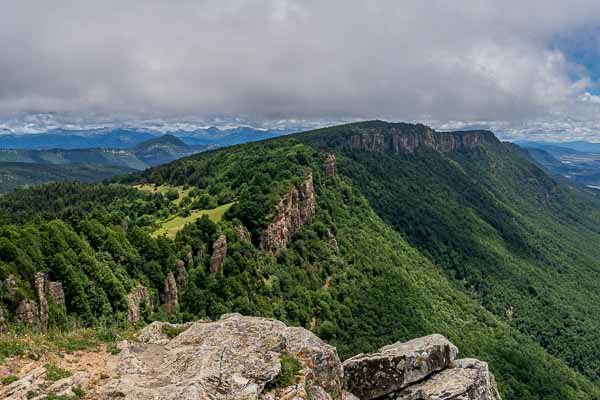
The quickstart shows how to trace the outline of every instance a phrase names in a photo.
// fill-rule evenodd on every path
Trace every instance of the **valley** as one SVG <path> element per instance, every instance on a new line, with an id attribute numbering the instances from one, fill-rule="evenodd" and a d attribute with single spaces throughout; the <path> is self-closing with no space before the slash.
<path id="1" fill-rule="evenodd" d="M 371 352 L 386 344 L 440 332 L 459 347 L 462 355 L 488 361 L 504 399 L 593 398 L 600 396 L 600 367 L 594 345 L 600 323 L 596 311 L 599 278 L 598 251 L 600 207 L 595 197 L 566 180 L 554 179 L 515 146 L 501 142 L 489 131 L 437 132 L 425 126 L 369 121 L 317 130 L 193 155 L 100 184 L 66 182 L 34 186 L 0 196 L 0 270 L 2 318 L 6 327 L 27 326 L 35 330 L 53 332 L 72 326 L 141 326 L 155 320 L 179 323 L 201 319 L 215 320 L 230 312 L 278 319 L 288 324 L 306 328 L 337 348 L 342 360 L 361 352 Z M 64 289 L 64 302 L 48 301 L 48 311 L 42 306 L 43 287 L 59 281 Z M 13 357 L 12 344 L 6 343 L 3 355 Z"/>

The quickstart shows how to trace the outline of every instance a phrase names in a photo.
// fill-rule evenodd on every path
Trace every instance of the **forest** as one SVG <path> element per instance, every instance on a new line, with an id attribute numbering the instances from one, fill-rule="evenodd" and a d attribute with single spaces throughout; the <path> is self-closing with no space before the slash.
<path id="1" fill-rule="evenodd" d="M 408 130 L 420 134 L 420 126 L 373 123 L 353 124 L 197 154 L 159 167 L 96 184 L 65 182 L 23 188 L 0 196 L 0 281 L 15 280 L 16 292 L 0 284 L 0 300 L 11 330 L 28 329 L 11 323 L 20 300 L 35 298 L 34 273 L 45 272 L 51 280 L 63 282 L 67 313 L 50 308 L 50 329 L 59 330 L 127 323 L 127 295 L 139 284 L 150 289 L 155 307 L 145 306 L 139 326 L 156 319 L 177 322 L 218 317 L 229 312 L 269 317 L 309 329 L 338 348 L 342 359 L 400 340 L 436 333 L 445 334 L 463 353 L 489 362 L 505 399 L 599 399 L 600 366 L 597 345 L 600 320 L 597 308 L 600 249 L 594 245 L 600 239 L 599 200 L 569 183 L 553 179 L 523 153 L 488 136 L 474 149 L 443 152 L 424 146 L 410 152 L 371 151 L 347 146 L 352 135 Z M 316 203 L 315 214 L 286 247 L 274 253 L 261 250 L 260 237 L 276 215 L 278 202 L 308 177 L 312 173 Z M 165 279 L 170 272 L 178 277 L 177 260 L 184 260 L 188 278 L 187 288 L 179 288 L 179 305 L 168 314 L 162 300 Z M 210 272 L 213 244 L 224 234 L 228 247 L 222 271 Z M 166 220 L 175 216 L 187 217 L 203 215 L 187 222 L 172 236 L 155 234 Z M 328 155 L 335 154 L 337 173 L 332 177 L 323 171 Z M 222 216 L 197 212 L 228 205 Z M 141 185 L 164 190 L 141 190 Z"/>

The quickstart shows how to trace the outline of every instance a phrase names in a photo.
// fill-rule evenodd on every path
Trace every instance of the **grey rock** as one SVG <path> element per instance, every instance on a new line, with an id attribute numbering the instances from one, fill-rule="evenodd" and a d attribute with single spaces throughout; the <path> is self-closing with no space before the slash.
<path id="1" fill-rule="evenodd" d="M 238 241 L 249 241 L 251 240 L 251 236 L 248 230 L 245 226 L 241 225 L 239 225 L 235 227 L 235 231 L 236 237 Z"/>
<path id="2" fill-rule="evenodd" d="M 8 278 L 9 279 L 5 279 L 2 283 L 2 285 L 11 296 L 14 296 L 16 293 L 17 287 L 16 282 L 14 279 Z"/>
<path id="3" fill-rule="evenodd" d="M 399 390 L 423 379 L 435 372 L 446 368 L 456 357 L 459 350 L 442 335 L 435 334 L 402 343 L 400 342 L 383 347 L 374 353 L 366 354 L 360 354 L 345 361 L 343 365 L 344 371 L 344 388 L 363 400 L 374 399 Z"/>
<path id="4" fill-rule="evenodd" d="M 136 340 L 142 343 L 150 344 L 154 344 L 165 345 L 172 339 L 164 332 L 164 328 L 167 327 L 177 330 L 181 330 L 182 331 L 190 327 L 194 323 L 178 324 L 172 324 L 167 322 L 155 321 L 145 327 L 136 334 Z"/>
<path id="5" fill-rule="evenodd" d="M 39 326 L 40 330 L 44 332 L 48 330 L 49 313 L 49 309 L 48 302 L 46 297 L 47 285 L 47 278 L 45 273 L 41 272 L 37 272 L 35 276 L 35 286 L 36 292 L 38 299 L 38 313 L 37 311 Z"/>
<path id="6" fill-rule="evenodd" d="M 15 322 L 18 324 L 24 324 L 30 327 L 35 327 L 38 322 L 38 315 L 37 304 L 34 300 L 24 299 L 18 303 L 17 308 L 15 312 Z"/>
<path id="7" fill-rule="evenodd" d="M 215 322 L 196 322 L 172 339 L 162 336 L 163 323 L 153 323 L 138 334 L 138 339 L 145 343 L 125 341 L 118 345 L 121 350 L 112 377 L 99 385 L 91 394 L 94 399 L 112 399 L 116 398 L 145 400 L 156 399 L 172 400 L 177 399 L 210 399 L 215 400 L 260 399 L 281 399 L 284 392 L 286 398 L 308 398 L 310 394 L 316 399 L 328 400 L 341 398 L 342 366 L 335 349 L 321 341 L 309 331 L 299 328 L 290 328 L 276 320 L 230 314 Z M 280 358 L 283 354 L 292 354 L 302 363 L 303 368 L 297 385 L 265 392 L 266 385 L 278 375 L 281 369 Z"/>
<path id="8" fill-rule="evenodd" d="M 43 367 L 39 367 L 32 370 L 18 380 L 6 386 L 0 386 L 0 399 L 23 400 L 28 399 L 28 393 L 38 391 L 36 390 L 46 382 L 46 369 Z"/>
<path id="9" fill-rule="evenodd" d="M 276 207 L 276 211 L 271 223 L 267 227 L 261 236 L 260 247 L 263 250 L 269 251 L 275 254 L 280 250 L 287 248 L 288 241 L 299 233 L 303 225 L 307 223 L 315 213 L 316 205 L 316 199 L 314 190 L 312 174 L 309 174 L 305 180 L 299 186 L 292 188 L 290 192 L 280 200 Z"/>
<path id="10" fill-rule="evenodd" d="M 489 371 L 487 363 L 474 359 L 461 359 L 452 363 L 451 367 L 433 375 L 423 382 L 410 386 L 396 394 L 388 397 L 389 399 L 400 400 L 500 400 L 501 398 L 498 392 L 494 377 Z"/>
<path id="11" fill-rule="evenodd" d="M 65 307 L 65 296 L 63 287 L 61 282 L 49 282 L 48 287 L 48 294 L 54 303 L 56 305 L 60 307 Z"/>
<path id="12" fill-rule="evenodd" d="M 175 307 L 179 304 L 178 295 L 177 285 L 173 273 L 169 272 L 165 280 L 164 286 L 163 301 L 165 305 L 166 312 L 169 314 L 173 313 Z"/>
<path id="13" fill-rule="evenodd" d="M 325 160 L 324 165 L 324 171 L 325 175 L 331 177 L 331 176 L 335 176 L 336 172 L 336 158 L 335 154 L 328 154 Z"/>
<path id="14" fill-rule="evenodd" d="M 213 253 L 211 257 L 210 264 L 210 272 L 213 273 L 222 272 L 225 260 L 227 253 L 227 240 L 225 235 L 221 235 L 213 244 Z"/>
<path id="15" fill-rule="evenodd" d="M 181 288 L 182 292 L 186 292 L 188 288 L 188 284 L 189 276 L 183 260 L 178 260 L 176 264 L 178 275 L 178 279 L 179 287 Z M 191 252 L 187 254 L 190 265 L 193 265 L 193 258 Z"/>
<path id="16" fill-rule="evenodd" d="M 138 322 L 141 318 L 141 310 L 144 305 L 150 307 L 152 310 L 154 307 L 151 294 L 149 289 L 138 283 L 131 292 L 127 295 L 128 311 L 128 322 L 134 324 Z"/>
<path id="17" fill-rule="evenodd" d="M 442 153 L 454 151 L 472 151 L 483 143 L 496 140 L 487 132 L 480 131 L 464 132 L 437 132 L 430 128 L 422 125 L 388 127 L 383 129 L 358 127 L 351 128 L 354 134 L 349 137 L 349 142 L 345 145 L 352 148 L 375 152 L 400 153 L 414 153 L 418 147 L 427 147 Z"/>

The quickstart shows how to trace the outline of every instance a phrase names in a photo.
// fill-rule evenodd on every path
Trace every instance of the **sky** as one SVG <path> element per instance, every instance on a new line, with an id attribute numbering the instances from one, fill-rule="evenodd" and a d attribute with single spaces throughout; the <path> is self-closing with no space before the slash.
<path id="1" fill-rule="evenodd" d="M 600 0 L 465 0 L 461 1 L 365 0 L 148 0 L 92 1 L 0 0 L 0 129 L 20 131 L 43 131 L 44 125 L 85 126 L 116 120 L 135 125 L 137 121 L 160 120 L 166 126 L 186 121 L 199 126 L 223 118 L 228 123 L 317 125 L 371 118 L 427 123 L 438 129 L 490 128 L 506 139 L 537 138 L 548 140 L 600 139 Z M 35 114 L 36 128 L 24 127 Z"/>

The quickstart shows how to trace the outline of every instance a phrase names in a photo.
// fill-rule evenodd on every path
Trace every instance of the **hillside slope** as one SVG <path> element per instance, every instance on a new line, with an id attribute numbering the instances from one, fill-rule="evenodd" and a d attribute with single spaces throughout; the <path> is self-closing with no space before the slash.
<path id="1" fill-rule="evenodd" d="M 434 151 L 428 146 L 397 152 L 390 148 L 373 150 L 362 143 L 348 144 L 343 140 L 359 135 L 370 138 L 378 134 L 391 141 L 396 129 L 405 136 L 408 128 L 392 124 L 374 122 L 305 134 L 301 139 L 318 147 L 337 149 L 340 158 L 339 170 L 356 184 L 382 219 L 400 233 L 434 263 L 442 267 L 449 278 L 493 313 L 533 338 L 549 351 L 594 380 L 600 379 L 600 353 L 594 349 L 599 338 L 600 276 L 600 210 L 597 200 L 562 180 L 556 181 L 511 145 L 501 143 L 488 132 L 452 133 L 457 137 L 468 138 L 480 134 L 480 143 L 474 151 Z M 427 127 L 412 127 L 420 131 L 420 136 L 426 135 Z"/>
<path id="2" fill-rule="evenodd" d="M 32 185 L 50 182 L 73 180 L 85 182 L 96 182 L 111 178 L 116 175 L 122 175 L 136 171 L 129 168 L 116 166 L 78 163 L 58 165 L 44 165 L 27 163 L 7 162 L 0 162 L 0 193 L 5 192 L 9 192 L 22 185 Z"/>
<path id="3" fill-rule="evenodd" d="M 65 312 L 50 306 L 47 325 L 52 329 L 68 326 L 70 319 L 89 326 L 110 321 L 167 319 L 175 322 L 207 317 L 216 318 L 228 311 L 270 317 L 308 328 L 337 347 L 343 358 L 389 343 L 438 332 L 459 346 L 464 356 L 474 356 L 489 362 L 505 399 L 591 399 L 600 397 L 600 389 L 594 383 L 596 362 L 582 350 L 594 354 L 593 305 L 587 308 L 580 302 L 584 295 L 593 295 L 595 268 L 591 243 L 580 243 L 568 254 L 572 234 L 594 241 L 597 203 L 567 187 L 561 187 L 527 159 L 498 142 L 490 132 L 438 134 L 422 126 L 374 122 L 345 126 L 195 155 L 140 173 L 137 181 L 175 187 L 190 185 L 198 192 L 193 203 L 203 204 L 235 202 L 218 223 L 203 217 L 179 231 L 174 240 L 149 235 L 156 229 L 157 216 L 176 212 L 184 205 L 160 193 L 146 192 L 122 185 L 53 184 L 22 190 L 0 197 L 0 276 L 4 320 L 43 327 L 43 312 L 25 319 L 23 303 L 41 311 L 43 292 L 37 289 L 34 277 L 42 271 L 51 282 L 61 282 L 65 290 Z M 541 225 L 555 219 L 556 239 Z M 585 287 L 581 295 L 573 290 L 574 284 Z M 578 263 L 568 265 L 567 255 Z"/>

